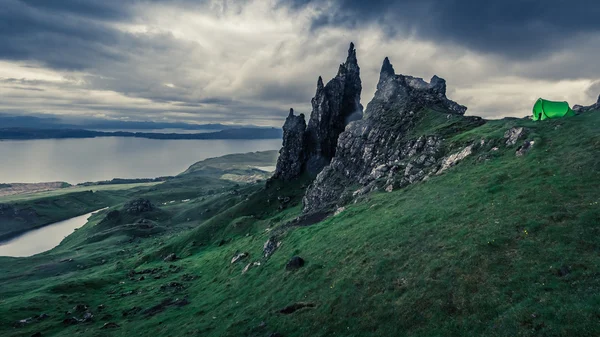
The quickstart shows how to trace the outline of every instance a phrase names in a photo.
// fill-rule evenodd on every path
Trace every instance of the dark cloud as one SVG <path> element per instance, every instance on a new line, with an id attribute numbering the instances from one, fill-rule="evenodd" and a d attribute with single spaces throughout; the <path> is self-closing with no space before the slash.
<path id="1" fill-rule="evenodd" d="M 365 24 L 375 23 L 383 26 L 390 36 L 400 32 L 444 43 L 457 43 L 484 53 L 494 53 L 513 58 L 526 59 L 573 47 L 569 42 L 573 37 L 600 33 L 600 7 L 597 0 L 544 0 L 512 0 L 492 1 L 470 0 L 334 0 L 335 7 L 322 13 L 313 23 L 315 29 L 325 26 L 342 26 L 355 27 Z M 311 4 L 315 5 L 324 4 L 325 0 L 281 0 L 297 8 Z"/>

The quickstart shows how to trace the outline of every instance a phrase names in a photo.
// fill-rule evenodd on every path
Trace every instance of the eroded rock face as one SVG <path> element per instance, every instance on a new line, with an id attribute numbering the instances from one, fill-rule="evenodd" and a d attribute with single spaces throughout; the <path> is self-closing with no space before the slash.
<path id="1" fill-rule="evenodd" d="M 277 164 L 276 172 L 273 178 L 287 180 L 292 180 L 306 171 L 315 176 L 321 171 L 324 166 L 328 165 L 335 154 L 339 135 L 351 121 L 361 119 L 363 107 L 360 103 L 362 87 L 359 68 L 356 56 L 356 50 L 351 43 L 346 62 L 340 66 L 336 77 L 324 85 L 321 76 L 318 80 L 316 93 L 312 101 L 312 111 L 307 126 L 304 119 L 304 115 L 295 116 L 292 109 L 284 125 L 284 141 Z"/>
<path id="2" fill-rule="evenodd" d="M 283 126 L 283 145 L 280 151 L 275 173 L 273 178 L 279 178 L 283 180 L 288 181 L 300 175 L 304 169 L 307 158 L 305 136 L 306 128 L 306 124 L 304 115 L 295 116 L 292 108 Z"/>
<path id="3" fill-rule="evenodd" d="M 374 98 L 367 107 L 364 119 L 350 123 L 339 137 L 335 156 L 329 165 L 322 170 L 307 191 L 303 201 L 303 214 L 308 215 L 334 209 L 361 195 L 380 188 L 390 191 L 420 181 L 440 168 L 445 154 L 442 137 L 438 135 L 419 134 L 417 124 L 426 113 L 446 113 L 448 118 L 470 119 L 462 116 L 467 108 L 446 98 L 446 81 L 434 75 L 429 84 L 420 78 L 396 74 L 387 57 L 382 66 L 377 91 Z M 361 186 L 357 188 L 348 189 L 352 186 Z M 476 118 L 472 118 L 475 123 L 479 123 Z"/>

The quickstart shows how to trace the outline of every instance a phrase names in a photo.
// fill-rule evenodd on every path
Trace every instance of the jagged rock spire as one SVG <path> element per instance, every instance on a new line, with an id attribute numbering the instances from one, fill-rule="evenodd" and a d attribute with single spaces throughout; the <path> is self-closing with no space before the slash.
<path id="1" fill-rule="evenodd" d="M 304 115 L 294 116 L 291 110 L 284 125 L 284 140 L 274 177 L 286 180 L 291 180 L 306 171 L 315 177 L 334 157 L 339 136 L 350 122 L 362 118 L 363 107 L 360 103 L 360 97 L 362 90 L 362 83 L 354 44 L 350 43 L 346 62 L 340 65 L 337 75 L 325 85 L 321 76 L 318 78 L 315 96 L 312 100 L 312 111 L 307 126 L 304 120 Z"/>
<path id="2" fill-rule="evenodd" d="M 291 180 L 302 173 L 306 160 L 306 148 L 305 139 L 306 123 L 304 113 L 297 116 L 294 115 L 294 110 L 291 108 L 283 127 L 283 143 L 278 160 L 274 177 L 284 180 Z"/>
<path id="3" fill-rule="evenodd" d="M 354 44 L 350 43 L 346 62 L 340 65 L 337 76 L 324 86 L 321 78 L 319 78 L 316 95 L 312 100 L 312 111 L 307 128 L 308 156 L 307 170 L 314 175 L 318 174 L 323 167 L 329 163 L 335 154 L 338 136 L 350 121 L 362 118 L 363 107 L 360 103 L 360 97 L 362 90 L 362 83 Z"/>
<path id="4" fill-rule="evenodd" d="M 380 79 L 384 77 L 390 76 L 394 76 L 395 75 L 395 71 L 388 57 L 385 57 L 383 64 L 381 68 L 380 75 Z"/>

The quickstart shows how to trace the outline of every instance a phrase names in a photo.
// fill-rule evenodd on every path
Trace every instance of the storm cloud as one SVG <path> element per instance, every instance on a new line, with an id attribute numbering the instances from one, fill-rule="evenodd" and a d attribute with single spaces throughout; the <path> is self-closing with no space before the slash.
<path id="1" fill-rule="evenodd" d="M 596 60 L 600 50 L 600 6 L 585 0 L 562 1 L 558 0 L 539 1 L 517 0 L 495 1 L 449 0 L 362 1 L 354 0 L 247 0 L 243 1 L 191 0 L 61 0 L 0 0 L 0 112 L 15 114 L 44 114 L 68 117 L 93 117 L 115 119 L 184 121 L 205 123 L 216 122 L 280 126 L 290 106 L 307 114 L 319 74 L 326 79 L 333 77 L 350 41 L 356 42 L 363 79 L 363 105 L 372 97 L 383 57 L 389 56 L 398 72 L 428 78 L 435 74 L 447 79 L 451 98 L 469 107 L 469 113 L 487 117 L 524 116 L 537 96 L 581 104 L 594 103 L 599 93 L 600 65 Z"/>

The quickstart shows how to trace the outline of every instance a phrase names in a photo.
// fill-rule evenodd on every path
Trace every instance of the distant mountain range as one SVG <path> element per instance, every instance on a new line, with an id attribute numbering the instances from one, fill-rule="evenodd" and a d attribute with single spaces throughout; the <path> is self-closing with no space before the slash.
<path id="1" fill-rule="evenodd" d="M 0 128 L 21 128 L 44 129 L 75 129 L 98 130 L 145 130 L 168 129 L 197 130 L 213 130 L 217 131 L 229 129 L 250 128 L 264 128 L 254 125 L 228 125 L 215 123 L 209 124 L 192 124 L 180 122 L 130 121 L 109 120 L 87 119 L 80 119 L 76 121 L 68 122 L 56 117 L 18 116 L 14 116 L 0 113 Z"/>
<path id="2" fill-rule="evenodd" d="M 95 131 L 80 129 L 46 129 L 24 128 L 0 128 L 0 140 L 19 140 L 42 139 L 86 138 L 107 137 L 127 137 L 157 139 L 277 139 L 282 137 L 282 130 L 274 128 L 243 128 L 231 129 L 205 133 L 186 133 L 182 134 L 174 133 L 127 132 L 120 131 L 116 132 L 111 132 Z"/>
<path id="3" fill-rule="evenodd" d="M 74 122 L 67 123 L 56 117 L 12 116 L 0 114 L 0 139 L 38 139 L 71 138 L 120 137 L 130 137 L 156 139 L 276 139 L 282 137 L 282 131 L 278 128 L 261 127 L 253 125 L 196 124 L 164 122 L 140 121 L 119 121 L 84 119 Z M 167 130 L 165 129 L 187 131 L 180 133 L 164 133 L 150 132 L 150 130 Z M 148 132 L 140 132 L 136 130 L 148 130 Z M 195 130 L 199 133 L 189 133 Z"/>

